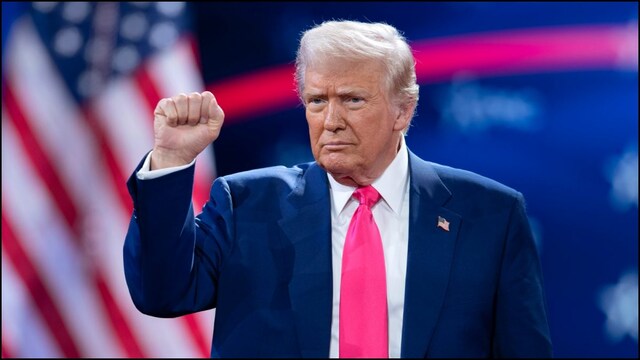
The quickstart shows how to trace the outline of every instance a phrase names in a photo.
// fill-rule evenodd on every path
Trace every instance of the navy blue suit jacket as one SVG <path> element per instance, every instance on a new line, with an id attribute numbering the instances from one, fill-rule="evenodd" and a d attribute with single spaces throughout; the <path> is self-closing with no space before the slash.
<path id="1" fill-rule="evenodd" d="M 160 317 L 173 317 L 216 307 L 211 357 L 329 357 L 332 310 L 332 275 L 330 197 L 327 173 L 314 162 L 289 168 L 277 167 L 255 170 L 218 178 L 212 186 L 209 201 L 195 220 L 191 202 L 193 167 L 153 180 L 138 180 L 134 174 L 127 183 L 134 202 L 134 211 L 124 245 L 124 269 L 129 290 L 136 307 L 145 314 Z M 408 255 L 401 352 L 403 357 L 551 357 L 551 348 L 540 265 L 521 194 L 496 182 L 472 173 L 423 161 L 410 152 L 410 214 Z M 439 215 L 451 223 L 447 232 L 436 225 Z"/>

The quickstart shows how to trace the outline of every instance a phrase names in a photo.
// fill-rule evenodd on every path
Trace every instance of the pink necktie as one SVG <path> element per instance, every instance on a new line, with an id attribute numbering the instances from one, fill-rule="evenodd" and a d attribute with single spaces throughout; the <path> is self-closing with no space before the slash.
<path id="1" fill-rule="evenodd" d="M 340 295 L 339 326 L 339 357 L 344 358 L 388 358 L 388 330 L 385 264 L 381 237 L 370 208 L 380 199 L 380 195 L 371 185 L 356 189 L 353 195 L 360 203 L 353 216 L 347 232 L 343 253 Z"/>

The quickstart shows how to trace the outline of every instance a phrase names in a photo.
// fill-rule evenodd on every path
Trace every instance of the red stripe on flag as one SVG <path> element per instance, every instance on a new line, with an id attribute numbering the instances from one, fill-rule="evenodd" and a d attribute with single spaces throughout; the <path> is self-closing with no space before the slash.
<path id="1" fill-rule="evenodd" d="M 7 344 L 6 346 L 4 339 L 2 339 L 2 346 L 1 344 L 2 352 L 2 358 L 15 358 L 15 357 L 10 349 L 9 351 Z"/>
<path id="2" fill-rule="evenodd" d="M 124 316 L 118 307 L 115 299 L 111 293 L 107 284 L 102 276 L 96 276 L 96 285 L 102 299 L 103 299 L 108 316 L 116 333 L 120 343 L 126 351 L 126 352 L 129 357 L 138 358 L 144 357 L 144 354 L 138 342 Z"/>
<path id="3" fill-rule="evenodd" d="M 153 116 L 155 108 L 160 99 L 162 98 L 150 75 L 145 66 L 141 66 L 134 72 L 133 78 L 142 95 L 145 100 L 148 109 L 150 109 L 150 117 L 152 121 L 151 123 L 153 126 Z"/>
<path id="4" fill-rule="evenodd" d="M 5 215 L 3 210 L 2 215 L 2 238 L 3 252 L 7 257 L 15 269 L 29 293 L 34 304 L 49 329 L 49 331 L 59 346 L 65 357 L 74 358 L 82 357 L 74 340 L 53 299 L 42 280 L 43 278 L 39 272 L 33 264 L 26 251 L 21 247 L 21 243 Z M 3 341 L 2 348 L 3 358 L 5 355 L 5 347 Z"/>
<path id="5" fill-rule="evenodd" d="M 63 214 L 69 228 L 74 235 L 73 239 L 75 244 L 78 248 L 83 249 L 81 231 L 77 223 L 78 212 L 67 190 L 46 154 L 37 141 L 26 117 L 12 91 L 10 84 L 3 84 L 3 98 L 10 120 L 16 129 L 23 147 L 34 167 L 46 185 L 50 195 L 54 200 L 55 205 Z M 94 284 L 101 296 L 102 304 L 110 320 L 111 328 L 123 349 L 131 357 L 144 357 L 143 353 L 139 345 L 116 302 L 105 284 L 105 277 L 99 269 L 95 268 L 92 275 Z M 124 188 L 124 183 L 120 187 Z"/>
<path id="6" fill-rule="evenodd" d="M 78 214 L 69 195 L 65 190 L 61 180 L 44 151 L 36 139 L 30 126 L 9 84 L 3 84 L 3 102 L 9 115 L 8 117 L 17 131 L 23 147 L 34 167 L 43 181 L 72 232 L 77 233 L 79 232 L 77 221 Z"/>
<path id="7" fill-rule="evenodd" d="M 128 193 L 126 186 L 126 182 L 127 178 L 121 169 L 119 164 L 108 142 L 105 131 L 102 129 L 99 121 L 92 109 L 91 103 L 82 107 L 81 110 L 84 118 L 95 139 L 96 147 L 99 151 L 104 163 L 104 167 L 109 171 L 103 173 L 108 176 L 112 186 L 112 190 L 127 215 L 133 211 L 133 203 Z"/>
<path id="8" fill-rule="evenodd" d="M 187 329 L 187 333 L 191 334 L 190 338 L 193 342 L 201 357 L 206 358 L 210 357 L 210 345 L 208 340 L 204 336 L 198 324 L 197 314 L 189 314 L 182 317 L 184 327 Z"/>
<path id="9" fill-rule="evenodd" d="M 202 58 L 199 49 L 198 43 L 195 37 L 194 36 L 186 35 L 185 38 L 189 46 L 191 53 L 191 55 L 193 59 L 196 64 L 197 69 L 201 74 L 202 70 L 202 64 L 201 62 Z"/>

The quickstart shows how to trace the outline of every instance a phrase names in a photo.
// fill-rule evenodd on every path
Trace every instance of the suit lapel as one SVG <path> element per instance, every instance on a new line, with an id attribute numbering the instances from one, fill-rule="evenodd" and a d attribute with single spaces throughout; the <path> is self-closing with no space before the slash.
<path id="1" fill-rule="evenodd" d="M 409 169 L 411 178 L 410 199 L 409 242 L 403 322 L 401 357 L 420 358 L 425 357 L 444 300 L 460 222 L 460 216 L 443 207 L 451 195 L 436 173 L 433 167 L 409 152 Z M 444 229 L 447 224 L 438 225 L 439 217 L 448 222 L 448 230 Z"/>
<path id="2" fill-rule="evenodd" d="M 331 233 L 330 198 L 328 182 L 325 171 L 313 162 L 298 181 L 297 185 L 288 198 L 288 202 L 291 206 L 285 213 L 279 224 L 294 248 L 294 262 L 293 275 L 288 288 L 299 341 L 302 357 L 328 358 L 329 352 L 332 312 L 332 294 Z"/>

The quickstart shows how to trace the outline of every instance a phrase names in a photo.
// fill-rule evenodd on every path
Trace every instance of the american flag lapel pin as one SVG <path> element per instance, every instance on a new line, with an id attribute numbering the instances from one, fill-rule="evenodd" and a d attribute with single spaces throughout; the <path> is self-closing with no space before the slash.
<path id="1" fill-rule="evenodd" d="M 440 216 L 438 216 L 437 227 L 438 227 L 448 232 L 449 230 L 449 221 L 448 221 L 444 218 Z"/>

